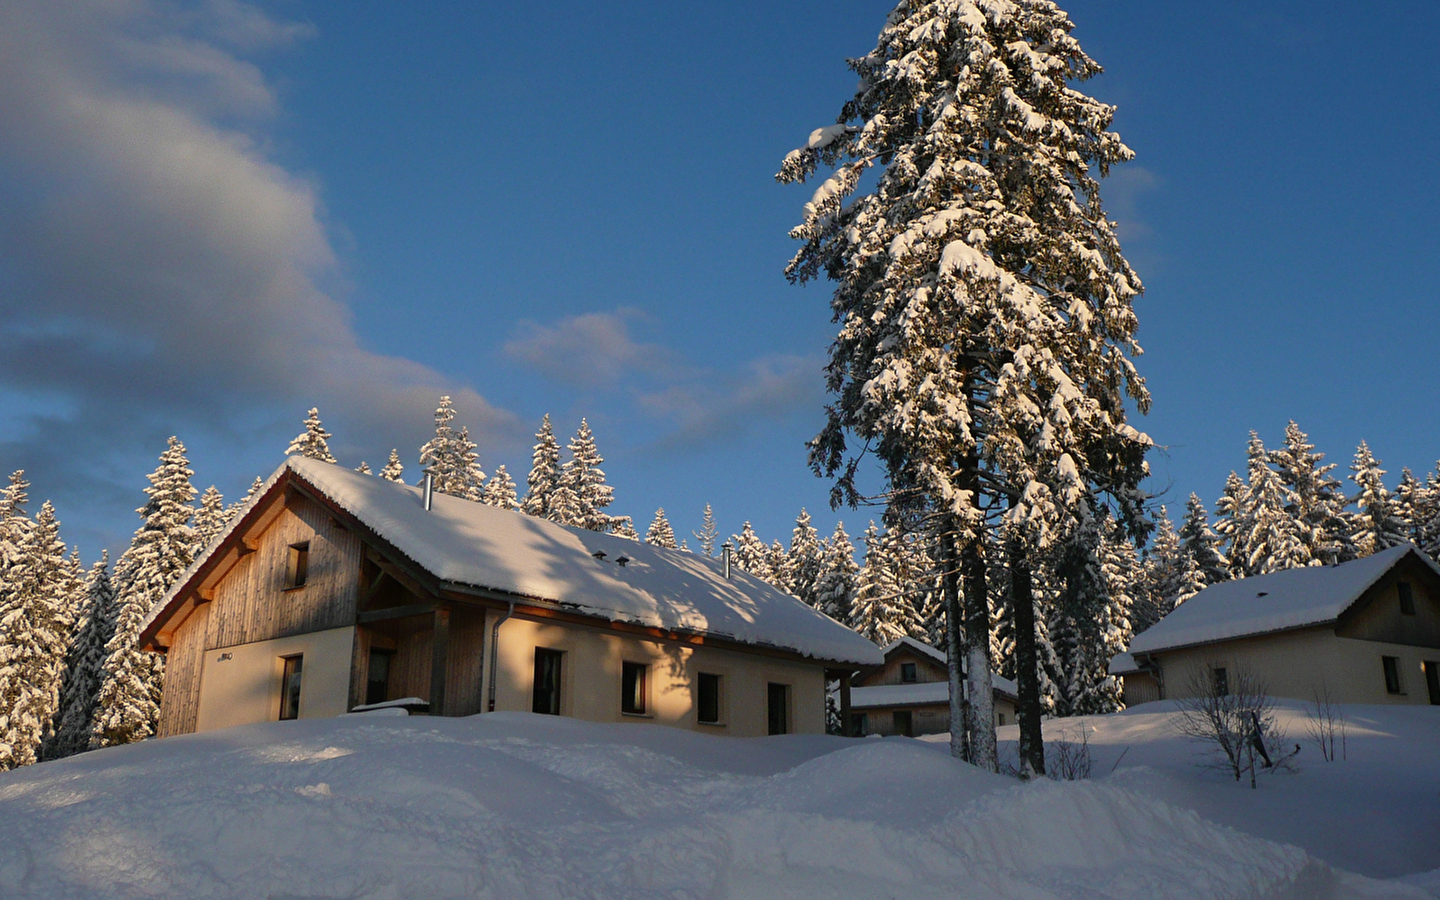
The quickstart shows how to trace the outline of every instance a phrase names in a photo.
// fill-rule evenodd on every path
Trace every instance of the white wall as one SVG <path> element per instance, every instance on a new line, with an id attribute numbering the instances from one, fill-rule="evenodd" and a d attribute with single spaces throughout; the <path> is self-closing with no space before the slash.
<path id="1" fill-rule="evenodd" d="M 347 712 L 354 630 L 353 625 L 329 630 L 205 651 L 202 667 L 200 695 L 196 732 L 279 719 L 283 657 L 303 654 L 299 718 L 335 717 Z"/>

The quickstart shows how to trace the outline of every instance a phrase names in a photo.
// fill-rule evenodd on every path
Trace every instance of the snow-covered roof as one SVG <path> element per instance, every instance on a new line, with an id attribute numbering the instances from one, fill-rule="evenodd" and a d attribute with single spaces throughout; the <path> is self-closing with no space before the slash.
<path id="1" fill-rule="evenodd" d="M 1107 671 L 1109 675 L 1123 675 L 1137 673 L 1142 671 L 1136 662 L 1132 654 L 1127 652 L 1122 652 L 1114 655 L 1109 662 Z"/>
<path id="2" fill-rule="evenodd" d="M 1304 567 L 1212 585 L 1190 598 L 1130 642 L 1130 654 L 1147 653 L 1334 622 L 1347 608 L 1405 557 L 1414 554 L 1440 576 L 1440 567 L 1410 544 L 1403 544 L 1370 556 L 1333 566 Z"/>
<path id="3" fill-rule="evenodd" d="M 736 569 L 728 581 L 718 560 L 577 528 L 438 493 L 429 512 L 423 508 L 420 488 L 293 455 L 274 473 L 252 504 L 268 493 L 287 472 L 355 518 L 443 584 L 484 589 L 550 602 L 575 612 L 637 625 L 709 635 L 747 644 L 791 651 L 818 660 L 869 666 L 884 663 L 879 648 L 855 632 L 765 582 Z M 249 510 L 244 510 L 180 580 L 146 623 L 148 628 Z M 621 556 L 630 558 L 624 568 L 616 563 Z"/>
<path id="4" fill-rule="evenodd" d="M 879 685 L 851 688 L 851 709 L 861 709 L 947 703 L 949 698 L 948 681 Z M 997 674 L 992 674 L 993 691 L 1014 701 L 1018 696 L 1017 688 L 1014 682 Z"/>
<path id="5" fill-rule="evenodd" d="M 942 665 L 947 665 L 947 659 L 945 654 L 933 647 L 916 639 L 906 636 L 902 636 L 881 649 L 882 654 L 888 659 L 892 652 L 903 647 L 908 648 L 937 662 Z"/>

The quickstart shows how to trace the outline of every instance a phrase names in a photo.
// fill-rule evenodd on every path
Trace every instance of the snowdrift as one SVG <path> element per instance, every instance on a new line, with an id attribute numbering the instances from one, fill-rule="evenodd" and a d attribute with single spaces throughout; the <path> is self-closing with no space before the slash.
<path id="1" fill-rule="evenodd" d="M 594 724 L 522 714 L 443 719 L 374 713 L 335 719 L 272 723 L 105 750 L 0 775 L 0 896 L 8 898 L 120 897 L 317 898 L 801 898 L 1136 898 L 1426 897 L 1422 889 L 1336 872 L 1301 849 L 1250 837 L 1143 794 L 1101 782 L 1024 784 L 982 773 L 916 741 L 788 737 L 748 740 L 717 738 L 657 727 Z"/>

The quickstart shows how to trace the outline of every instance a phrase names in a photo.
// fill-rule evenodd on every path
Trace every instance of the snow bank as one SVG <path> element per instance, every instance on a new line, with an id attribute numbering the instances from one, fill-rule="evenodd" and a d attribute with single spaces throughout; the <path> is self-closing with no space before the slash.
<path id="1" fill-rule="evenodd" d="M 0 896 L 8 898 L 343 898 L 385 900 L 414 897 L 735 898 L 1117 898 L 1424 897 L 1419 888 L 1373 882 L 1336 872 L 1298 848 L 1252 838 L 1137 792 L 1106 783 L 1024 784 L 976 771 L 917 741 L 790 737 L 748 740 L 717 738 L 672 729 L 598 724 L 523 714 L 490 714 L 466 719 L 349 717 L 264 724 L 104 750 L 0 775 Z"/>

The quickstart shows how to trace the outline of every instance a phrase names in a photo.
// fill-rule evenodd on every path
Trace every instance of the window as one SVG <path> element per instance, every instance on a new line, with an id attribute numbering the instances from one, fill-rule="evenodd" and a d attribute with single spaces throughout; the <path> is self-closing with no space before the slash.
<path id="1" fill-rule="evenodd" d="M 853 713 L 851 717 L 852 726 L 851 731 L 851 736 L 865 736 L 868 732 L 868 723 L 867 714 L 863 713 Z"/>
<path id="2" fill-rule="evenodd" d="M 909 684 L 917 682 L 917 667 L 915 663 L 902 663 L 900 666 L 901 683 Z"/>
<path id="3" fill-rule="evenodd" d="M 554 715 L 559 715 L 561 710 L 561 671 L 563 652 L 542 648 L 536 648 L 535 653 L 533 698 L 532 710 L 536 713 Z"/>
<path id="4" fill-rule="evenodd" d="M 1002 712 L 996 712 L 997 726 L 1002 726 L 1006 725 L 1006 715 Z"/>
<path id="5" fill-rule="evenodd" d="M 389 681 L 391 664 L 394 652 L 390 650 L 380 649 L 370 649 L 365 704 L 384 703 L 388 698 Z"/>
<path id="6" fill-rule="evenodd" d="M 721 720 L 721 675 L 700 672 L 698 679 L 697 718 L 700 723 L 711 724 L 718 724 Z"/>
<path id="7" fill-rule="evenodd" d="M 914 737 L 912 712 L 908 710 L 898 710 L 893 712 L 893 730 L 896 735 L 902 735 L 908 737 Z"/>
<path id="8" fill-rule="evenodd" d="M 1398 662 L 1398 658 L 1389 656 L 1381 656 L 1387 694 L 1402 694 L 1402 687 Z"/>
<path id="9" fill-rule="evenodd" d="M 646 713 L 647 673 L 647 666 L 639 663 L 623 662 L 622 669 L 621 708 L 624 714 L 642 714 Z"/>
<path id="10" fill-rule="evenodd" d="M 768 728 L 768 734 L 773 735 L 785 734 L 789 732 L 788 713 L 790 686 L 785 684 L 773 683 L 768 683 L 767 698 Z"/>
<path id="11" fill-rule="evenodd" d="M 1412 585 L 1407 582 L 1399 582 L 1397 585 L 1401 613 L 1405 615 L 1416 615 L 1416 610 Z"/>
<path id="12" fill-rule="evenodd" d="M 1440 664 L 1435 661 L 1424 661 L 1424 668 L 1430 703 L 1434 705 L 1440 705 Z"/>
<path id="13" fill-rule="evenodd" d="M 1212 670 L 1212 679 L 1213 691 L 1215 696 L 1228 696 L 1228 682 L 1226 669 L 1218 667 Z"/>
<path id="14" fill-rule="evenodd" d="M 309 541 L 290 545 L 288 554 L 286 584 L 286 589 L 298 588 L 304 586 L 307 580 L 308 570 Z"/>
<path id="15" fill-rule="evenodd" d="M 284 720 L 298 719 L 300 704 L 303 656 L 298 655 L 283 658 L 281 702 L 279 719 Z"/>

